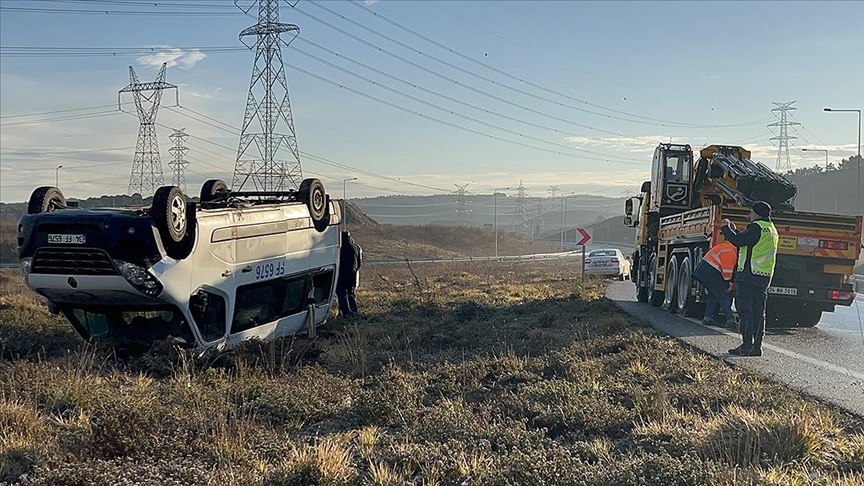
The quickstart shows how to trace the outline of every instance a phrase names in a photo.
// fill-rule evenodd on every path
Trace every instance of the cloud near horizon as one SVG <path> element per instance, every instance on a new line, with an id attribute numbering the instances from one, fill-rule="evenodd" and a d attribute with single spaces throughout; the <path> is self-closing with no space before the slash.
<path id="1" fill-rule="evenodd" d="M 197 63 L 208 56 L 199 50 L 184 51 L 178 48 L 173 48 L 169 46 L 153 46 L 154 49 L 158 49 L 159 52 L 139 57 L 135 60 L 142 66 L 159 68 L 163 63 L 167 63 L 167 67 L 174 67 L 179 65 L 187 69 L 191 68 Z"/>

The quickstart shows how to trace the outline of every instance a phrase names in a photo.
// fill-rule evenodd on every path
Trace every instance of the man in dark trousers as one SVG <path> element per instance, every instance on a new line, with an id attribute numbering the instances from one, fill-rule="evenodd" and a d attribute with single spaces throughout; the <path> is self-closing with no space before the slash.
<path id="1" fill-rule="evenodd" d="M 726 241 L 712 247 L 702 259 L 693 272 L 693 277 L 700 282 L 708 292 L 707 304 L 702 325 L 712 325 L 718 312 L 722 314 L 726 327 L 736 325 L 731 307 L 731 298 L 729 292 L 729 283 L 732 279 L 737 261 L 737 249 L 731 242 Z"/>
<path id="2" fill-rule="evenodd" d="M 339 262 L 339 272 L 337 281 L 336 292 L 341 316 L 354 316 L 358 311 L 355 292 L 358 284 L 358 273 L 361 266 L 361 249 L 354 241 L 349 232 L 347 231 L 342 231 L 341 238 L 342 238 Z"/>
<path id="3" fill-rule="evenodd" d="M 767 291 L 774 273 L 779 236 L 774 225 L 770 220 L 771 208 L 767 203 L 759 201 L 753 204 L 749 215 L 750 223 L 744 231 L 738 232 L 729 220 L 724 219 L 722 231 L 725 238 L 739 249 L 736 278 L 736 307 L 738 311 L 743 342 L 741 346 L 728 350 L 729 354 L 741 356 L 762 356 L 761 346 L 765 327 L 765 309 L 767 298 Z"/>

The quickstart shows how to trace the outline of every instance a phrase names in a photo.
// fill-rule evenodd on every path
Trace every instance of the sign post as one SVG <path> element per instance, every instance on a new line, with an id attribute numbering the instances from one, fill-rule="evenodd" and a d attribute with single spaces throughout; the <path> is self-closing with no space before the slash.
<path id="1" fill-rule="evenodd" d="M 577 232 L 581 235 L 581 239 L 580 239 L 575 243 L 579 246 L 581 246 L 581 278 L 583 282 L 585 278 L 585 269 L 586 249 L 585 245 L 591 240 L 592 235 L 586 229 L 582 228 L 576 228 Z"/>

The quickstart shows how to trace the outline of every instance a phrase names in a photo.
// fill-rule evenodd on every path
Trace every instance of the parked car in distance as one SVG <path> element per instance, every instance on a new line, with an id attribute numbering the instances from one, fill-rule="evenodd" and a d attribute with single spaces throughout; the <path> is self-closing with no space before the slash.
<path id="1" fill-rule="evenodd" d="M 585 259 L 585 275 L 617 276 L 619 280 L 623 281 L 630 278 L 631 267 L 630 262 L 619 249 L 598 249 L 590 252 Z"/>

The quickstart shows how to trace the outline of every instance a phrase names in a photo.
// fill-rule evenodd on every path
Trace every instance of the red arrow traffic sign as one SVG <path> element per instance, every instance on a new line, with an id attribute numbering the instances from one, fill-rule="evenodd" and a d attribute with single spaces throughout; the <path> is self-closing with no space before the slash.
<path id="1" fill-rule="evenodd" d="M 576 228 L 577 231 L 581 234 L 582 238 L 578 241 L 576 243 L 577 246 L 583 246 L 587 244 L 591 239 L 591 235 L 588 231 L 583 228 Z"/>

